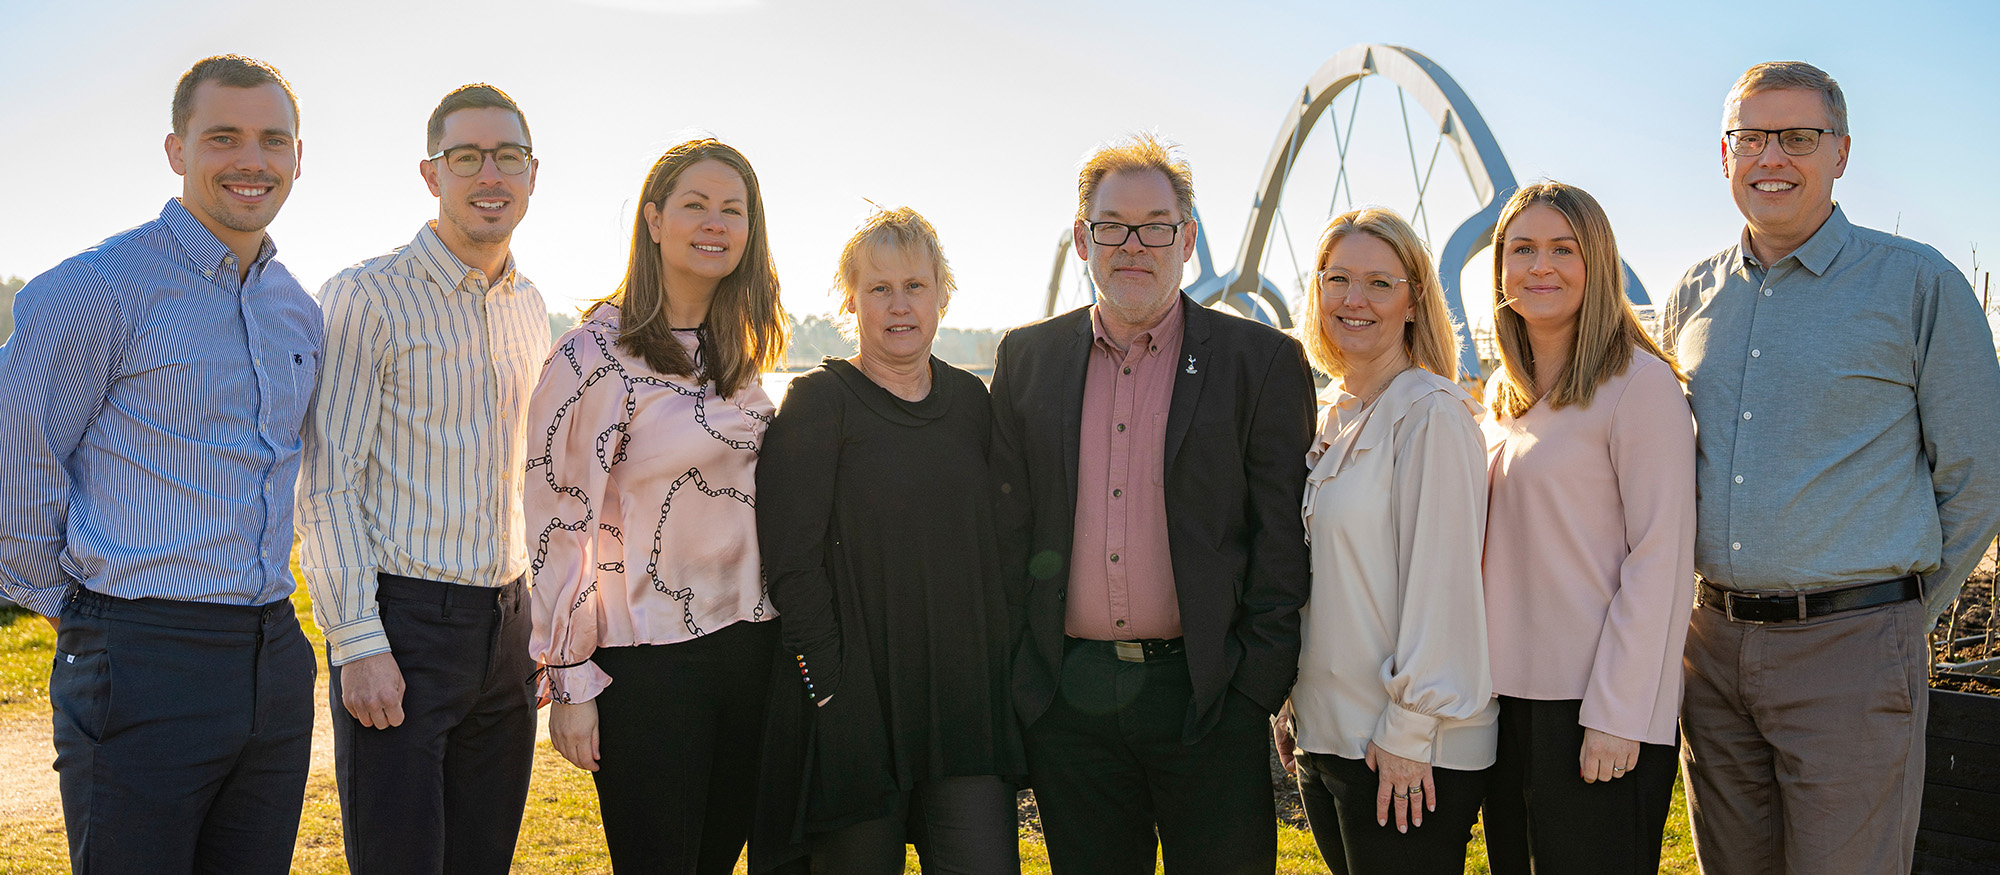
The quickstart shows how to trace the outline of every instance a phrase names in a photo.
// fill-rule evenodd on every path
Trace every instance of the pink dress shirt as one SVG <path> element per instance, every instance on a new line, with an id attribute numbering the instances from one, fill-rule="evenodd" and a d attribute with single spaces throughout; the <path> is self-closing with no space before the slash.
<path id="1" fill-rule="evenodd" d="M 1540 403 L 1513 420 L 1495 413 L 1484 426 L 1489 455 L 1490 492 L 1484 570 L 1494 691 L 1503 695 L 1540 700 L 1582 699 L 1581 724 L 1628 740 L 1673 744 L 1683 681 L 1681 656 L 1694 599 L 1695 451 L 1693 419 L 1681 385 L 1661 359 L 1636 349 L 1627 371 L 1600 384 L 1589 407 L 1553 409 Z"/>
<path id="2" fill-rule="evenodd" d="M 1110 343 L 1096 308 L 1090 311 L 1094 336 L 1087 365 L 1080 431 L 1078 481 L 1065 624 L 1068 636 L 1099 640 L 1125 640 L 1180 637 L 1182 630 L 1167 533 L 1164 479 L 1166 429 L 1185 321 L 1181 306 L 1170 306 L 1158 324 L 1137 336 L 1122 354 Z"/>
<path id="3" fill-rule="evenodd" d="M 762 436 L 776 408 L 756 382 L 727 400 L 717 396 L 716 386 L 658 374 L 614 344 L 619 332 L 617 308 L 602 304 L 557 343 L 530 401 L 525 507 L 534 572 L 531 653 L 547 670 L 541 691 L 560 702 L 587 702 L 613 680 L 589 659 L 598 647 L 684 642 L 738 621 L 767 621 L 776 617 L 761 576 L 754 504 L 755 465 Z M 691 330 L 675 334 L 692 352 L 697 344 Z"/>

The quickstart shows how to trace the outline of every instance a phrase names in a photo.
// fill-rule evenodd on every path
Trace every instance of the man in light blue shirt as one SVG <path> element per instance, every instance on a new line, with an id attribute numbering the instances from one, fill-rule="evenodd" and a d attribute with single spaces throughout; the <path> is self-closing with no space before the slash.
<path id="1" fill-rule="evenodd" d="M 1925 635 L 2000 529 L 2000 371 L 1989 326 L 1965 278 L 1927 245 L 1853 225 L 1831 197 L 1850 150 L 1844 97 L 1830 76 L 1802 61 L 1753 66 L 1726 101 L 1721 160 L 1746 226 L 1740 243 L 1692 268 L 1663 308 L 1661 338 L 1683 365 L 1698 426 L 1696 569 L 1701 579 L 1685 653 L 1686 689 L 1681 728 L 1690 808 L 1700 865 L 1707 875 L 1910 872 L 1923 785 L 1928 653 Z"/>
<path id="2" fill-rule="evenodd" d="M 264 229 L 280 209 L 299 170 L 298 109 L 289 85 L 267 64 L 237 55 L 199 61 L 177 85 L 165 155 L 184 186 L 154 220 L 112 237 L 31 281 L 16 297 L 14 335 L 0 354 L 0 452 L 11 462 L 0 469 L 0 591 L 45 616 L 59 629 L 50 689 L 59 775 L 73 869 L 78 872 L 287 872 L 296 835 L 310 750 L 314 657 L 288 602 L 292 503 L 303 419 L 320 364 L 320 312 L 275 255 Z"/>

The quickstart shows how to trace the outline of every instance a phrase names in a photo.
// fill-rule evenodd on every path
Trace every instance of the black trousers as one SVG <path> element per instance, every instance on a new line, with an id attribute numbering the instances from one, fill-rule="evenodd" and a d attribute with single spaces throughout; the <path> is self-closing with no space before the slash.
<path id="1" fill-rule="evenodd" d="M 1678 759 L 1677 746 L 1641 743 L 1637 765 L 1622 778 L 1586 784 L 1581 778 L 1579 761 L 1584 729 L 1579 722 L 1581 700 L 1533 700 L 1501 696 L 1499 750 L 1484 812 L 1489 864 L 1494 875 L 1629 875 L 1657 873 Z"/>
<path id="2" fill-rule="evenodd" d="M 1487 770 L 1470 771 L 1433 767 L 1437 809 L 1424 811 L 1423 824 L 1398 833 L 1393 809 L 1387 825 L 1378 825 L 1376 814 L 1380 782 L 1377 772 L 1369 768 L 1364 760 L 1301 752 L 1298 757 L 1301 798 L 1321 857 L 1334 875 L 1366 875 L 1391 872 L 1412 875 L 1458 875 L 1463 872 L 1467 846 L 1487 787 Z"/>
<path id="3" fill-rule="evenodd" d="M 309 762 L 316 660 L 288 600 L 261 606 L 239 606 L 147 599 L 117 599 L 78 589 L 63 609 L 50 685 L 58 773 L 73 870 L 80 875 L 147 873 L 286 873 L 291 867 Z"/>
<path id="4" fill-rule="evenodd" d="M 923 875 L 1017 875 L 1020 871 L 1015 787 L 998 776 L 944 778 L 921 782 L 899 797 L 890 815 L 810 837 L 812 851 L 811 870 L 815 875 L 900 875 L 905 871 L 906 843 L 917 846 Z"/>
<path id="5" fill-rule="evenodd" d="M 1192 692 L 1184 654 L 1139 663 L 1120 661 L 1109 642 L 1069 640 L 1053 705 L 1026 732 L 1030 776 L 1042 819 L 1052 870 L 1057 875 L 1136 875 L 1154 873 L 1157 846 L 1168 875 L 1220 875 L 1274 872 L 1276 863 L 1276 819 L 1269 764 L 1269 717 L 1254 701 L 1234 690 L 1227 692 L 1219 724 L 1192 746 L 1181 742 Z"/>
<path id="6" fill-rule="evenodd" d="M 363 726 L 342 704 L 342 667 L 332 667 L 329 693 L 346 858 L 355 875 L 391 873 L 505 873 L 509 870 L 528 792 L 536 724 L 532 692 L 523 682 L 535 668 L 528 651 L 530 618 L 524 611 L 524 585 L 518 580 L 500 588 L 482 588 L 382 574 L 378 576 L 377 604 L 385 633 L 405 683 L 403 724 L 383 730 Z"/>
<path id="7" fill-rule="evenodd" d="M 688 641 L 666 645 L 599 648 L 592 658 L 613 680 L 595 699 L 598 704 L 600 758 L 595 780 L 614 872 L 671 875 L 729 875 L 745 847 L 755 808 L 766 707 L 779 628 L 776 622 L 739 622 Z"/>

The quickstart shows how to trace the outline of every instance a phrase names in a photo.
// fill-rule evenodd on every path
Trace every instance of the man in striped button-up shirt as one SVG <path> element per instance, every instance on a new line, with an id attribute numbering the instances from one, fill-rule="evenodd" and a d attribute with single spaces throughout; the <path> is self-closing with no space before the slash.
<path id="1" fill-rule="evenodd" d="M 320 316 L 265 234 L 299 170 L 298 106 L 289 86 L 270 65 L 234 55 L 195 63 L 177 86 L 165 152 L 184 189 L 154 220 L 117 235 L 34 279 L 16 297 L 16 331 L 0 355 L 0 564 L 0 591 L 58 625 L 57 652 L 50 680 L 54 738 L 72 865 L 75 872 L 285 872 L 290 866 L 309 760 L 314 657 L 290 607 L 289 534 L 301 422 L 319 364 Z"/>
<path id="2" fill-rule="evenodd" d="M 439 218 L 422 226 L 411 244 L 348 268 L 327 282 L 319 294 L 326 325 L 327 368 L 308 420 L 300 489 L 301 562 L 328 645 L 336 758 L 347 857 L 353 872 L 504 873 L 509 867 L 528 787 L 535 723 L 524 594 L 527 570 L 521 490 L 527 401 L 551 342 L 543 298 L 510 258 L 510 235 L 526 211 L 537 171 L 524 115 L 505 93 L 481 83 L 454 90 L 432 112 L 420 173 L 439 203 Z"/>

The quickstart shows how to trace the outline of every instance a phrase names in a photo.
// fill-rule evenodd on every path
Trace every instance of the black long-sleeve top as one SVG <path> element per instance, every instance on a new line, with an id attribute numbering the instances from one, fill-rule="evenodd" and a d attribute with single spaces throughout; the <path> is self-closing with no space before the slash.
<path id="1" fill-rule="evenodd" d="M 987 456 L 991 414 L 986 388 L 977 378 L 932 358 L 933 391 L 919 402 L 899 399 L 844 360 L 832 358 L 792 382 L 765 439 L 757 471 L 760 549 L 788 655 L 803 661 L 811 692 L 801 682 L 795 695 L 806 699 L 806 830 L 821 831 L 884 815 L 894 793 L 923 780 L 958 776 L 1023 774 L 1026 764 L 1009 696 L 1010 628 L 1002 586 Z"/>

